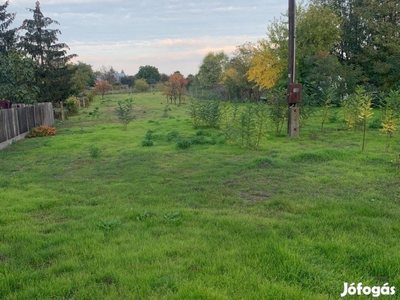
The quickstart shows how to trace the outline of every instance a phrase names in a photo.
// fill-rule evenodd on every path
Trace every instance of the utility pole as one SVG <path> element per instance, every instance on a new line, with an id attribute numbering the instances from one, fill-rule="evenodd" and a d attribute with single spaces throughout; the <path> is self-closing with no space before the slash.
<path id="1" fill-rule="evenodd" d="M 295 38 L 296 40 L 295 27 L 295 0 L 289 0 L 289 49 L 288 86 L 288 90 L 287 95 L 289 108 L 288 113 L 288 135 L 291 137 L 299 137 L 299 107 L 297 106 L 301 101 L 301 96 L 302 88 L 301 84 L 295 84 L 295 62 L 296 46 Z"/>

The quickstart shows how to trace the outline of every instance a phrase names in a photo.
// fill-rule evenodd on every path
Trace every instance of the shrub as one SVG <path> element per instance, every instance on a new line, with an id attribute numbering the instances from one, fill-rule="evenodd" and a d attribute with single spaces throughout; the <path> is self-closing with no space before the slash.
<path id="1" fill-rule="evenodd" d="M 166 136 L 166 141 L 169 142 L 174 141 L 178 138 L 179 134 L 177 131 L 171 131 L 173 132 L 169 132 Z"/>
<path id="2" fill-rule="evenodd" d="M 202 127 L 211 128 L 219 128 L 220 124 L 221 115 L 220 108 L 220 101 L 206 100 L 208 101 L 200 100 L 196 100 L 192 99 L 190 106 L 190 116 L 191 116 L 194 128 Z"/>
<path id="3" fill-rule="evenodd" d="M 200 130 L 196 132 L 196 136 L 211 136 L 211 133 L 206 131 L 204 131 Z"/>
<path id="4" fill-rule="evenodd" d="M 148 139 L 146 139 L 141 142 L 141 143 L 143 147 L 148 147 L 153 146 L 153 141 Z"/>
<path id="5" fill-rule="evenodd" d="M 64 107 L 67 111 L 66 115 L 67 114 L 69 116 L 77 115 L 79 110 L 79 101 L 76 96 L 71 96 L 65 101 L 64 106 Z"/>
<path id="6" fill-rule="evenodd" d="M 118 101 L 118 106 L 119 107 L 115 108 L 115 112 L 117 115 L 119 120 L 123 127 L 123 131 L 127 129 L 127 125 L 135 119 L 135 118 L 136 117 L 131 115 L 133 110 L 133 103 L 132 105 L 133 100 L 131 99 L 127 99 L 123 101 Z"/>
<path id="7" fill-rule="evenodd" d="M 146 92 L 150 89 L 150 85 L 147 83 L 145 79 L 137 79 L 135 82 L 135 89 L 140 92 Z"/>
<path id="8" fill-rule="evenodd" d="M 181 149 L 186 149 L 190 147 L 191 145 L 191 141 L 187 139 L 179 139 L 177 142 L 177 147 Z"/>
<path id="9" fill-rule="evenodd" d="M 40 127 L 36 127 L 30 130 L 29 134 L 27 136 L 28 138 L 37 137 L 41 137 L 55 135 L 56 133 L 56 128 L 48 126 L 38 126 Z"/>
<path id="10" fill-rule="evenodd" d="M 94 98 L 95 94 L 96 93 L 93 93 L 92 91 L 86 95 L 85 100 L 86 101 L 88 102 L 92 102 Z"/>
<path id="11" fill-rule="evenodd" d="M 99 112 L 99 107 L 94 107 L 96 108 L 92 111 L 94 112 L 89 112 L 88 115 L 94 118 L 98 118 L 100 113 Z"/>
<path id="12" fill-rule="evenodd" d="M 204 136 L 195 136 L 190 139 L 190 143 L 193 145 L 198 145 L 207 144 L 208 142 Z"/>
<path id="13" fill-rule="evenodd" d="M 145 136 L 145 139 L 148 140 L 152 140 L 153 138 L 154 131 L 150 130 L 148 130 Z"/>

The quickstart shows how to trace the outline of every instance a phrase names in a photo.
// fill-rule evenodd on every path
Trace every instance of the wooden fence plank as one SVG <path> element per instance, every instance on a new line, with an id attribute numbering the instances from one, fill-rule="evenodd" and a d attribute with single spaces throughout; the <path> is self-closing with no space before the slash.
<path id="1" fill-rule="evenodd" d="M 48 126 L 54 126 L 54 116 L 52 103 L 40 103 L 37 105 L 21 105 L 17 108 L 16 106 L 10 109 L 0 109 L 0 149 L 4 148 L 4 147 L 17 139 L 23 138 L 28 131 L 35 127 L 43 125 Z"/>

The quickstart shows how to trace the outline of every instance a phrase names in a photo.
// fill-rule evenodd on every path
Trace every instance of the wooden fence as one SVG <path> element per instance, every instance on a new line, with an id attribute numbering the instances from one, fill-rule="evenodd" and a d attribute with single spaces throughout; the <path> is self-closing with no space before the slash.
<path id="1" fill-rule="evenodd" d="M 32 128 L 43 125 L 50 126 L 54 126 L 54 116 L 52 103 L 40 103 L 37 105 L 18 105 L 22 107 L 15 107 L 15 105 L 10 109 L 0 109 L 0 149 L 2 149 L 13 142 L 23 138 Z"/>

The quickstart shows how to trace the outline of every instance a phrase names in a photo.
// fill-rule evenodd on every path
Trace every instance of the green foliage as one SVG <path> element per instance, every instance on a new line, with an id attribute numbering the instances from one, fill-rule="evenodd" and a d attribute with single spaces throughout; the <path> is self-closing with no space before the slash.
<path id="1" fill-rule="evenodd" d="M 161 78 L 161 76 L 158 70 L 159 69 L 153 66 L 148 65 L 144 66 L 140 66 L 139 69 L 138 73 L 134 76 L 137 80 L 144 79 L 147 83 L 148 85 L 152 84 L 156 84 Z M 136 81 L 135 86 L 136 88 L 136 85 L 137 81 Z"/>
<path id="2" fill-rule="evenodd" d="M 201 86 L 205 88 L 212 88 L 219 84 L 222 78 L 224 69 L 226 64 L 228 60 L 228 56 L 222 51 L 217 53 L 210 52 L 204 57 L 199 69 L 198 78 Z"/>
<path id="3" fill-rule="evenodd" d="M 16 103 L 33 103 L 37 101 L 38 88 L 35 86 L 34 67 L 33 62 L 28 58 L 23 56 L 14 50 L 10 50 L 7 55 L 0 53 L 0 99 L 8 99 Z"/>
<path id="4" fill-rule="evenodd" d="M 191 140 L 189 139 L 183 138 L 179 138 L 176 143 L 177 147 L 181 149 L 186 149 L 190 148 L 191 144 Z"/>
<path id="5" fill-rule="evenodd" d="M 67 55 L 68 46 L 64 43 L 58 43 L 58 35 L 61 34 L 60 29 L 48 29 L 53 25 L 59 25 L 58 22 L 44 16 L 41 10 L 39 1 L 37 1 L 34 9 L 28 9 L 33 14 L 33 18 L 24 20 L 21 29 L 24 30 L 24 35 L 20 37 L 20 41 L 18 47 L 22 49 L 33 62 L 34 66 L 35 85 L 38 87 L 39 91 L 38 99 L 42 102 L 52 102 L 54 103 L 66 100 L 71 93 L 71 83 L 72 71 L 67 68 L 67 63 L 77 55 L 73 54 Z"/>
<path id="6" fill-rule="evenodd" d="M 206 131 L 200 130 L 196 132 L 196 136 L 211 136 L 211 133 L 208 131 Z"/>
<path id="7" fill-rule="evenodd" d="M 246 74 L 247 74 L 250 68 L 252 59 L 254 55 L 255 44 L 248 42 L 242 45 L 237 46 L 231 57 L 225 67 L 222 82 L 226 91 L 227 97 L 226 95 L 227 100 L 232 101 L 244 101 L 247 99 L 254 100 L 252 99 L 257 99 L 259 95 L 258 88 L 254 87 L 254 82 L 249 81 Z"/>
<path id="8" fill-rule="evenodd" d="M 369 86 L 374 85 L 374 89 L 387 91 L 397 87 L 400 77 L 400 62 L 399 58 L 400 48 L 398 41 L 399 22 L 398 17 L 399 9 L 397 0 L 388 0 L 383 3 L 378 1 L 371 0 L 361 1 L 352 1 L 318 0 L 326 6 L 332 9 L 341 20 L 342 26 L 341 40 L 331 49 L 331 53 L 336 53 L 342 63 L 352 69 L 357 68 L 361 70 L 362 76 L 358 77 L 358 82 L 362 82 L 368 84 Z"/>
<path id="9" fill-rule="evenodd" d="M 135 81 L 135 77 L 133 76 L 125 76 L 120 79 L 121 84 L 127 85 L 130 89 L 131 88 L 134 86 Z"/>
<path id="10" fill-rule="evenodd" d="M 395 158 L 390 161 L 393 167 L 395 168 L 396 174 L 399 174 L 400 166 L 400 153 L 396 153 L 394 156 L 394 157 Z"/>
<path id="11" fill-rule="evenodd" d="M 89 153 L 91 158 L 99 158 L 102 151 L 99 147 L 93 146 L 92 145 L 89 149 Z"/>
<path id="12" fill-rule="evenodd" d="M 328 89 L 325 95 L 325 99 L 323 103 L 323 105 L 320 110 L 320 114 L 321 124 L 320 130 L 321 132 L 323 131 L 323 127 L 325 122 L 330 119 L 331 115 L 331 111 L 330 109 L 332 106 L 333 93 L 334 93 L 332 89 Z"/>
<path id="13" fill-rule="evenodd" d="M 221 129 L 224 134 L 227 141 L 245 148 L 259 148 L 262 139 L 266 136 L 268 117 L 268 106 L 261 102 L 255 103 L 248 103 L 242 104 L 240 107 L 236 104 L 226 103 L 222 104 L 221 113 L 222 124 Z"/>
<path id="14" fill-rule="evenodd" d="M 208 140 L 203 136 L 196 136 L 191 138 L 190 139 L 190 144 L 193 145 L 200 145 L 207 144 L 208 142 Z"/>
<path id="15" fill-rule="evenodd" d="M 122 225 L 121 223 L 113 219 L 106 221 L 100 221 L 97 225 L 98 228 L 104 231 L 109 231 L 114 230 Z"/>
<path id="16" fill-rule="evenodd" d="M 93 101 L 95 96 L 95 93 L 91 91 L 91 92 L 88 93 L 85 97 L 85 102 L 88 102 L 89 103 Z"/>
<path id="17" fill-rule="evenodd" d="M 137 79 L 135 82 L 135 89 L 139 92 L 148 92 L 150 88 L 150 85 L 147 83 L 145 79 Z"/>
<path id="18" fill-rule="evenodd" d="M 146 140 L 142 140 L 141 145 L 144 147 L 150 147 L 154 145 L 154 142 L 150 139 L 144 139 Z"/>
<path id="19" fill-rule="evenodd" d="M 115 112 L 121 124 L 122 124 L 123 130 L 127 130 L 127 128 L 128 124 L 132 122 L 136 117 L 132 115 L 133 111 L 133 100 L 131 97 L 130 99 L 126 99 L 123 101 L 118 101 L 118 105 L 115 109 Z"/>
<path id="20" fill-rule="evenodd" d="M 78 64 L 69 64 L 68 67 L 72 72 L 71 82 L 71 94 L 77 96 L 85 91 L 86 88 L 94 86 L 96 81 L 96 76 L 93 70 L 91 65 L 82 62 L 78 62 Z M 91 102 L 91 100 L 88 101 Z"/>
<path id="21" fill-rule="evenodd" d="M 166 141 L 168 142 L 175 141 L 177 140 L 179 136 L 179 132 L 175 131 L 174 131 L 167 133 L 166 137 Z"/>
<path id="22" fill-rule="evenodd" d="M 146 132 L 145 139 L 150 140 L 153 138 L 154 131 L 150 130 L 149 130 Z"/>
<path id="23" fill-rule="evenodd" d="M 389 147 L 389 140 L 397 130 L 399 119 L 399 114 L 400 94 L 400 90 L 395 91 L 391 90 L 388 94 L 383 97 L 383 101 L 381 103 L 381 107 L 382 115 L 380 124 L 382 128 L 380 130 L 387 136 L 386 143 L 386 151 Z"/>
<path id="24" fill-rule="evenodd" d="M 190 105 L 190 115 L 192 119 L 193 126 L 196 128 L 200 127 L 213 128 L 219 128 L 220 124 L 220 101 L 216 100 L 196 100 L 192 99 Z"/>
<path id="25" fill-rule="evenodd" d="M 364 90 L 362 90 L 358 89 L 358 94 L 356 94 L 357 92 L 348 96 L 349 97 L 341 102 L 342 110 L 343 117 L 346 123 L 347 127 L 348 130 L 352 128 L 357 129 L 356 125 L 357 125 L 359 119 L 358 118 L 359 113 L 360 101 L 362 98 Z"/>
<path id="26" fill-rule="evenodd" d="M 94 118 L 98 118 L 100 116 L 99 107 L 95 107 L 93 111 L 88 113 L 88 115 Z"/>
<path id="27" fill-rule="evenodd" d="M 16 43 L 17 37 L 17 29 L 9 29 L 13 22 L 16 16 L 16 13 L 8 13 L 7 8 L 10 2 L 7 0 L 4 4 L 0 5 L 0 54 L 6 56 L 9 54 L 10 49 L 14 48 Z"/>
<path id="28" fill-rule="evenodd" d="M 78 114 L 79 112 L 79 100 L 74 96 L 70 96 L 64 103 L 64 107 L 67 111 L 66 115 L 67 114 L 69 116 L 73 116 Z"/>
<path id="29" fill-rule="evenodd" d="M 381 119 L 379 118 L 374 118 L 370 124 L 368 126 L 369 129 L 381 129 L 382 127 L 381 123 Z"/>
<path id="30" fill-rule="evenodd" d="M 275 89 L 267 92 L 267 104 L 269 108 L 269 118 L 273 125 L 274 126 L 276 135 L 280 135 L 283 128 L 287 121 L 288 107 L 286 96 L 286 90 L 282 89 Z"/>

